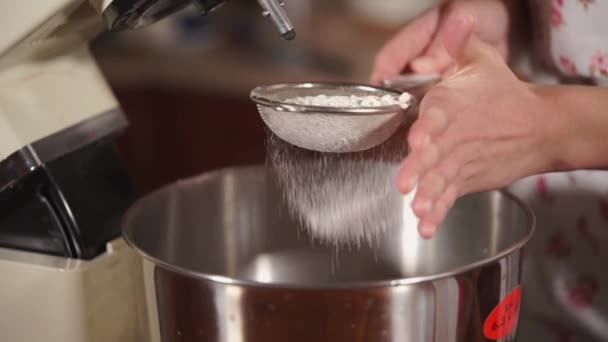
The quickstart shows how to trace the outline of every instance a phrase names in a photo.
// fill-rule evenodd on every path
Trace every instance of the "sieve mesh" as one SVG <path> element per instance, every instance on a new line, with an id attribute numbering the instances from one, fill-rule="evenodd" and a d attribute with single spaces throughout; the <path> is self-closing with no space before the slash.
<path id="1" fill-rule="evenodd" d="M 252 91 L 251 97 L 257 104 L 258 110 L 263 120 L 270 130 L 284 141 L 301 148 L 322 152 L 342 153 L 362 151 L 375 147 L 391 137 L 405 120 L 407 111 L 398 105 L 360 108 L 343 108 L 310 106 L 290 104 L 285 100 L 301 96 L 314 96 L 323 94 L 328 96 L 345 95 L 368 96 L 399 95 L 399 92 L 383 88 L 352 84 L 330 83 L 302 83 L 300 84 L 283 84 L 257 88 Z"/>
<path id="2" fill-rule="evenodd" d="M 343 153 L 360 151 L 369 149 L 382 143 L 395 132 L 404 119 L 403 111 L 389 114 L 369 114 L 364 117 L 360 115 L 337 115 L 317 113 L 280 112 L 269 107 L 258 106 L 261 117 L 267 126 L 280 138 L 296 146 L 314 151 Z"/>

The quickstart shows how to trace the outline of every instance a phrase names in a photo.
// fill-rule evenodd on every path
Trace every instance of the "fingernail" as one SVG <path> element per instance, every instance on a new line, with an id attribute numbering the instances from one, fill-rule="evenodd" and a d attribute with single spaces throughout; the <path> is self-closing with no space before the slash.
<path id="1" fill-rule="evenodd" d="M 434 235 L 436 231 L 436 229 L 434 226 L 426 224 L 422 224 L 419 228 L 419 233 L 423 239 L 431 239 Z"/>
<path id="2" fill-rule="evenodd" d="M 411 67 L 414 71 L 422 73 L 435 71 L 436 66 L 436 62 L 434 58 L 429 56 L 425 56 L 414 59 L 411 63 Z"/>
<path id="3" fill-rule="evenodd" d="M 397 183 L 399 190 L 405 195 L 410 195 L 416 186 L 417 184 L 417 177 L 413 177 L 408 180 L 404 181 L 400 178 L 398 178 Z"/>

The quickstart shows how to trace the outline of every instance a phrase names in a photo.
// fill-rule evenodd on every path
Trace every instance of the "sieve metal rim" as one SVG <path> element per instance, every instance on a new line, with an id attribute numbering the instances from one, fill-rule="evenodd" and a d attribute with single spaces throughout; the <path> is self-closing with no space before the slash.
<path id="1" fill-rule="evenodd" d="M 404 111 L 414 106 L 414 102 L 406 109 L 397 104 L 371 107 L 335 107 L 319 106 L 299 105 L 271 99 L 262 94 L 278 90 L 295 89 L 344 88 L 350 88 L 367 91 L 376 92 L 382 92 L 385 94 L 401 95 L 403 93 L 393 89 L 357 83 L 343 82 L 294 82 L 292 83 L 283 83 L 256 87 L 250 93 L 250 97 L 256 104 L 281 112 L 287 112 L 304 114 L 309 113 L 339 115 L 378 115 L 393 114 Z M 412 97 L 412 102 L 416 99 Z"/>

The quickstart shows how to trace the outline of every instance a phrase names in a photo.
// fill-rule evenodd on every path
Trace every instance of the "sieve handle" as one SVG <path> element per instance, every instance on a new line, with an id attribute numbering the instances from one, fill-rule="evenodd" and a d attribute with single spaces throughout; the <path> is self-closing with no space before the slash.
<path id="1" fill-rule="evenodd" d="M 383 82 L 385 87 L 396 89 L 403 91 L 409 90 L 425 86 L 431 86 L 437 83 L 441 80 L 441 74 L 404 74 L 383 80 Z"/>

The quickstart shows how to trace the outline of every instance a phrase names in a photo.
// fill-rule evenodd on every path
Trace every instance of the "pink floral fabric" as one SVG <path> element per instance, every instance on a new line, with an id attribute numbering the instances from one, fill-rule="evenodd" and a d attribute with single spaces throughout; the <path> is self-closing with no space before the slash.
<path id="1" fill-rule="evenodd" d="M 537 216 L 537 229 L 527 250 L 524 271 L 522 314 L 518 330 L 520 341 L 551 341 L 568 342 L 591 341 L 608 341 L 608 171 L 576 171 L 565 173 L 554 173 L 530 177 L 517 182 L 510 187 L 511 191 L 530 204 Z M 599 86 L 608 86 L 608 0 L 528 0 L 531 6 L 535 29 L 535 43 L 540 60 L 564 80 L 586 80 Z"/>
<path id="2" fill-rule="evenodd" d="M 570 78 L 588 78 L 600 85 L 608 85 L 608 1 L 604 0 L 529 0 L 533 11 L 537 33 L 537 44 L 542 50 L 540 54 L 545 63 L 563 76 Z"/>

